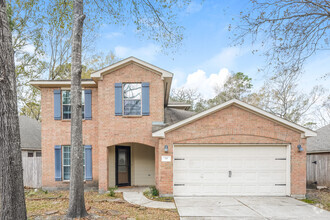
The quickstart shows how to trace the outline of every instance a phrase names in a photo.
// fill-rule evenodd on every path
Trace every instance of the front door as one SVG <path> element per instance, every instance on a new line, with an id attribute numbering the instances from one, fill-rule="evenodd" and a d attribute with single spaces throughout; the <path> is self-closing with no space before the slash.
<path id="1" fill-rule="evenodd" d="M 131 164 L 130 151 L 130 147 L 128 146 L 116 146 L 116 185 L 119 186 L 130 186 L 131 184 Z"/>

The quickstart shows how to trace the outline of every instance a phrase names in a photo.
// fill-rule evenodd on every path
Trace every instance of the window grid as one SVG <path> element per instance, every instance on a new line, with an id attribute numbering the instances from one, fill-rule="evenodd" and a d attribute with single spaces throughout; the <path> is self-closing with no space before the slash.
<path id="1" fill-rule="evenodd" d="M 70 120 L 71 118 L 71 91 L 69 90 L 62 90 L 62 119 L 65 120 Z M 85 105 L 85 94 L 83 89 L 82 91 L 82 119 L 84 119 Z"/>
<path id="2" fill-rule="evenodd" d="M 62 158 L 63 158 L 62 164 L 63 168 L 63 180 L 67 180 L 68 181 L 70 180 L 71 168 L 71 146 L 69 145 L 64 145 L 66 146 L 62 146 L 62 150 L 63 154 Z M 85 149 L 83 152 L 83 173 L 85 179 Z"/>
<path id="3" fill-rule="evenodd" d="M 124 115 L 142 115 L 142 84 L 140 83 L 123 83 L 122 88 L 123 107 L 123 111 Z"/>

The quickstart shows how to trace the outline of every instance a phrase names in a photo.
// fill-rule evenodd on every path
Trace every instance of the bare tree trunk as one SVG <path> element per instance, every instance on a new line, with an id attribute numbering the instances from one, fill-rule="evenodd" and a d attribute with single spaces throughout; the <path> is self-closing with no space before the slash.
<path id="1" fill-rule="evenodd" d="M 82 145 L 82 123 L 81 82 L 82 64 L 81 66 L 82 46 L 83 24 L 85 17 L 83 13 L 83 0 L 74 0 L 74 14 L 73 12 L 74 19 L 73 24 L 72 47 L 71 88 L 71 167 L 70 186 L 69 209 L 67 215 L 70 218 L 77 218 L 84 217 L 88 214 L 85 207 L 84 192 L 83 160 L 83 153 L 84 149 Z"/>
<path id="2" fill-rule="evenodd" d="M 26 212 L 23 178 L 22 160 L 20 142 L 19 124 L 17 106 L 16 83 L 14 55 L 14 51 L 12 45 L 12 40 L 11 31 L 9 27 L 6 4 L 4 0 L 0 0 L 0 190 L 1 188 L 0 195 L 1 198 L 0 203 L 0 219 L 27 219 Z"/>

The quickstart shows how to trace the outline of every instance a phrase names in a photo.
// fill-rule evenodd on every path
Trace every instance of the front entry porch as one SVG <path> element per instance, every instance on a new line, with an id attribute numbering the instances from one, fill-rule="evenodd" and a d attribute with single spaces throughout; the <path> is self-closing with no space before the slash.
<path id="1" fill-rule="evenodd" d="M 155 185 L 155 148 L 147 145 L 136 143 L 124 143 L 122 144 L 108 147 L 108 187 L 123 186 L 150 186 Z"/>

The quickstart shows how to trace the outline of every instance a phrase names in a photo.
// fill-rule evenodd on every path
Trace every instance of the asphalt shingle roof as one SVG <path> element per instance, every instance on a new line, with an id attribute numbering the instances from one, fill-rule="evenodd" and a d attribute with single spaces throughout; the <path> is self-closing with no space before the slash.
<path id="1" fill-rule="evenodd" d="M 183 120 L 192 116 L 196 114 L 196 112 L 193 112 L 185 110 L 173 108 L 166 107 L 164 110 L 165 121 L 163 125 L 153 125 L 153 127 L 152 131 L 154 132 L 158 130 L 162 129 L 168 126 Z"/>
<path id="2" fill-rule="evenodd" d="M 173 124 L 190 117 L 196 114 L 196 112 L 194 112 L 178 109 L 174 108 L 170 108 L 166 107 L 164 112 L 165 114 L 165 122 L 168 126 L 169 125 Z"/>
<path id="3" fill-rule="evenodd" d="M 312 137 L 307 139 L 307 153 L 318 152 L 330 152 L 330 124 L 328 125 L 323 127 L 317 130 L 316 129 L 317 135 L 316 137 Z"/>
<path id="4" fill-rule="evenodd" d="M 36 120 L 33 119 L 26 116 L 19 116 L 20 131 L 21 139 L 21 148 L 24 149 L 32 149 L 36 150 L 40 149 L 41 151 L 41 123 Z"/>

